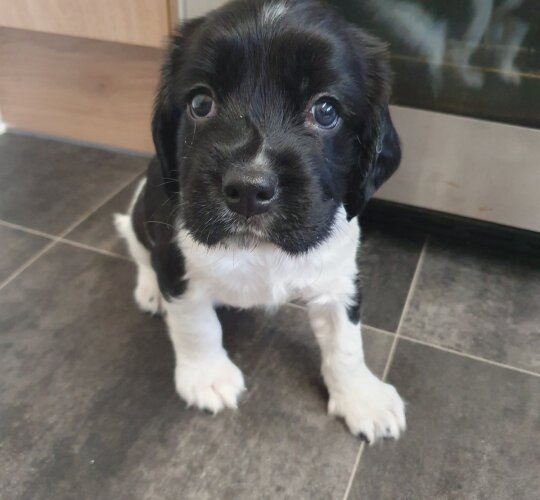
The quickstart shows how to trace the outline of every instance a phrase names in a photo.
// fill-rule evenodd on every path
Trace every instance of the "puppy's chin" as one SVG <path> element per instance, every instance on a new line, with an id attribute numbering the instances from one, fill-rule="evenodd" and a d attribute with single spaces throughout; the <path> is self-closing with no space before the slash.
<path id="1" fill-rule="evenodd" d="M 265 215 L 258 215 L 246 220 L 241 217 L 233 217 L 223 241 L 221 243 L 227 247 L 254 248 L 264 243 L 271 243 L 273 239 L 270 230 L 270 218 Z"/>
<path id="2" fill-rule="evenodd" d="M 272 236 L 272 217 L 268 214 L 257 215 L 246 220 L 245 218 L 234 213 L 228 210 L 220 210 L 218 216 L 214 214 L 206 219 L 198 217 L 196 221 L 192 218 L 185 219 L 181 225 L 184 229 L 188 231 L 193 239 L 203 246 L 212 247 L 238 248 L 251 249 L 265 243 L 272 243 L 276 238 Z"/>

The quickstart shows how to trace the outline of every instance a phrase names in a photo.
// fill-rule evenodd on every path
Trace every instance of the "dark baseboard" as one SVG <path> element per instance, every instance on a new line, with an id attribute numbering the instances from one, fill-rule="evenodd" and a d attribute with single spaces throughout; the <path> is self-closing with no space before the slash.
<path id="1" fill-rule="evenodd" d="M 443 239 L 473 243 L 540 257 L 540 233 L 534 232 L 453 215 L 376 199 L 369 203 L 362 217 L 362 227 L 368 228 L 379 228 L 395 233 L 428 235 Z"/>

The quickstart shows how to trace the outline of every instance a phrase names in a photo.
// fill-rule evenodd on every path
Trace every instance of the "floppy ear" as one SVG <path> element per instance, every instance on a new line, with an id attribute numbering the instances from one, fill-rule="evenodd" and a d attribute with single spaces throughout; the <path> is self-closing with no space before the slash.
<path id="1" fill-rule="evenodd" d="M 177 166 L 177 156 L 178 150 L 177 139 L 180 120 L 184 111 L 182 103 L 175 102 L 175 92 L 182 67 L 186 60 L 189 40 L 193 37 L 200 25 L 204 22 L 204 18 L 198 18 L 182 24 L 170 38 L 161 71 L 160 81 L 155 99 L 152 123 L 152 134 L 157 155 L 161 168 L 165 188 L 169 197 L 175 197 L 178 190 L 175 181 L 178 177 Z"/>
<path id="2" fill-rule="evenodd" d="M 361 123 L 357 135 L 360 146 L 359 157 L 351 172 L 348 184 L 349 188 L 345 200 L 345 206 L 349 220 L 361 214 L 369 200 L 377 190 L 397 169 L 401 160 L 401 150 L 399 138 L 392 122 L 388 106 L 390 91 L 391 72 L 388 64 L 386 48 L 381 42 L 359 30 L 355 29 L 353 33 L 353 43 L 361 50 L 358 61 L 358 67 L 366 96 L 367 102 L 365 116 L 361 117 Z"/>

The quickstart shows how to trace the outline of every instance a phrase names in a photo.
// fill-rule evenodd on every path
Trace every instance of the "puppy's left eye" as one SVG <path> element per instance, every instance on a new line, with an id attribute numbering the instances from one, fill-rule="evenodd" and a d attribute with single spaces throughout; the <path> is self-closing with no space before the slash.
<path id="1" fill-rule="evenodd" d="M 335 127 L 339 120 L 339 113 L 334 104 L 331 100 L 323 98 L 315 103 L 312 107 L 310 113 L 313 121 L 319 128 L 326 129 L 331 129 Z"/>
<path id="2" fill-rule="evenodd" d="M 215 115 L 216 110 L 216 106 L 214 100 L 209 95 L 200 93 L 194 96 L 191 100 L 189 104 L 189 109 L 191 114 L 194 119 L 200 119 L 209 117 Z"/>

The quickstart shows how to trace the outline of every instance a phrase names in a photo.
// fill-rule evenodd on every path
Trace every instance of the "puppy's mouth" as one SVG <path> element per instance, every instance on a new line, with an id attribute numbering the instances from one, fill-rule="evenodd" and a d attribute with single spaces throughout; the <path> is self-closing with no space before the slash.
<path id="1" fill-rule="evenodd" d="M 270 242 L 272 239 L 270 229 L 270 217 L 266 214 L 260 214 L 247 219 L 244 217 L 234 215 L 228 228 L 226 240 L 230 243 L 238 244 L 241 246 L 252 246 L 258 243 Z"/>

